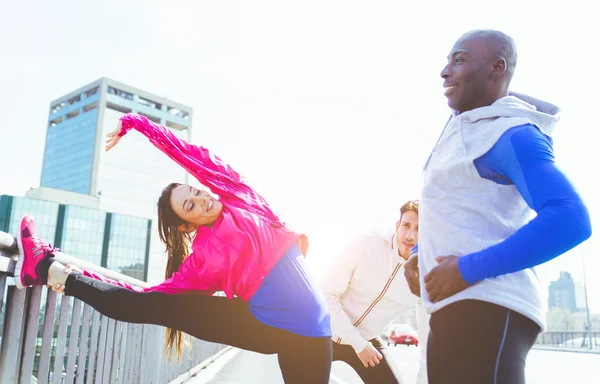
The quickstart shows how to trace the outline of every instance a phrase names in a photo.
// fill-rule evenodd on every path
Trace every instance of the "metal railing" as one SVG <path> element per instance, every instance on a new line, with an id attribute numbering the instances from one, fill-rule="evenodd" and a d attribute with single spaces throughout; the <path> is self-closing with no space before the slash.
<path id="1" fill-rule="evenodd" d="M 130 324 L 116 321 L 102 315 L 91 307 L 75 298 L 61 295 L 40 286 L 19 290 L 11 283 L 17 254 L 16 242 L 13 236 L 0 231 L 0 384 L 17 383 L 81 383 L 168 383 L 183 376 L 202 362 L 214 356 L 227 347 L 194 339 L 191 349 L 187 348 L 182 361 L 169 363 L 163 352 L 165 337 L 164 328 L 152 325 Z M 62 263 L 70 263 L 89 269 L 113 279 L 126 281 L 132 285 L 144 287 L 146 283 L 62 254 L 57 257 Z"/>
<path id="2" fill-rule="evenodd" d="M 600 331 L 591 331 L 591 349 L 590 346 L 590 341 L 589 332 L 585 330 L 581 330 L 579 331 L 547 331 L 539 335 L 534 346 L 543 347 L 550 347 L 586 350 L 596 350 L 600 349 Z"/>

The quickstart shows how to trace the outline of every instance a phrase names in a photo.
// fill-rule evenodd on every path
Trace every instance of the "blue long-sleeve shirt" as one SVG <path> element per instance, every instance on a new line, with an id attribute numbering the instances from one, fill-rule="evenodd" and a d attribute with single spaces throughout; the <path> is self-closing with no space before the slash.
<path id="1" fill-rule="evenodd" d="M 507 185 L 514 184 L 528 205 L 537 213 L 536 217 L 505 240 L 493 246 L 459 258 L 458 265 L 462 277 L 471 284 L 481 280 L 515 272 L 542 264 L 573 248 L 591 236 L 591 225 L 588 212 L 581 198 L 565 175 L 556 165 L 551 140 L 533 125 L 528 124 L 512 128 L 504 133 L 490 151 L 473 162 L 480 176 L 499 184 Z"/>

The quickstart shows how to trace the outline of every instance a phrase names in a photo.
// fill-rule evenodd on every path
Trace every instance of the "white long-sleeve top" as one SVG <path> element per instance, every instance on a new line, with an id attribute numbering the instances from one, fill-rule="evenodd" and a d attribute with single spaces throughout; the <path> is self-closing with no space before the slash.
<path id="1" fill-rule="evenodd" d="M 365 348 L 369 340 L 381 334 L 387 324 L 408 311 L 415 311 L 417 305 L 421 305 L 417 297 L 411 293 L 404 276 L 404 259 L 399 255 L 393 232 L 387 233 L 372 232 L 355 236 L 347 242 L 337 259 L 322 280 L 321 287 L 330 312 L 333 337 L 334 341 L 352 346 L 357 353 Z M 417 314 L 419 334 L 428 334 L 428 317 Z M 421 340 L 421 346 L 425 350 L 425 340 Z"/>

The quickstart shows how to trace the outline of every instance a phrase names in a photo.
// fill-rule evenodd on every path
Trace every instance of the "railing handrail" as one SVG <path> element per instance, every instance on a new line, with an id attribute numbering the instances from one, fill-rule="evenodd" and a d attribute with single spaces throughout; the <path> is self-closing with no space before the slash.
<path id="1" fill-rule="evenodd" d="M 118 281 L 122 281 L 136 287 L 145 288 L 150 286 L 148 283 L 117 272 L 112 270 L 107 269 L 92 263 L 73 257 L 61 252 L 57 252 L 55 256 L 56 260 L 63 264 L 71 264 L 92 272 L 100 274 L 110 279 Z M 16 238 L 12 235 L 6 232 L 0 231 L 0 249 L 4 249 L 4 252 L 0 252 L 0 257 L 5 259 L 7 254 L 18 254 L 18 250 Z M 12 269 L 4 270 L 0 268 L 0 272 L 5 272 L 12 274 Z M 0 266 L 5 265 L 11 265 L 8 263 L 0 263 Z"/>
<path id="2" fill-rule="evenodd" d="M 2 231 L 0 231 L 0 249 L 6 251 L 10 253 L 16 253 L 18 252 L 17 241 L 15 237 L 8 233 L 6 233 Z"/>

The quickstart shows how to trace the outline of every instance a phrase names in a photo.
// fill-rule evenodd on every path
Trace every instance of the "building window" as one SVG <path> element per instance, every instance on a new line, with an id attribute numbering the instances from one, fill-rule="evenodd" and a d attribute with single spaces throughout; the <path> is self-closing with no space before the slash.
<path id="1" fill-rule="evenodd" d="M 150 120 L 158 124 L 160 124 L 160 118 L 149 115 L 144 113 L 138 112 L 138 114 L 146 117 Z"/>
<path id="2" fill-rule="evenodd" d="M 51 108 L 51 112 L 52 114 L 56 113 L 66 106 L 65 102 L 62 102 L 52 106 Z"/>
<path id="3" fill-rule="evenodd" d="M 98 105 L 98 104 L 97 100 L 96 102 L 89 104 L 83 107 L 83 111 L 86 112 L 87 112 L 91 110 L 96 109 Z"/>
<path id="4" fill-rule="evenodd" d="M 66 118 L 69 119 L 73 118 L 79 115 L 79 109 L 76 110 L 71 112 L 66 115 Z"/>
<path id="5" fill-rule="evenodd" d="M 20 197 L 14 197 L 9 228 L 9 232 L 13 234 L 17 233 L 23 215 L 30 214 L 35 218 L 36 229 L 39 236 L 44 239 L 48 239 L 49 242 L 54 242 L 56 232 L 59 204 L 42 200 Z"/>
<path id="6" fill-rule="evenodd" d="M 67 206 L 65 216 L 66 216 L 62 248 L 65 253 L 80 259 L 96 264 L 100 265 L 103 247 L 106 213 L 96 210 L 82 207 L 72 206 Z"/>
<path id="7" fill-rule="evenodd" d="M 146 249 L 149 233 L 148 234 L 149 221 L 146 219 L 120 214 L 113 214 L 107 258 L 107 268 L 140 280 L 144 280 Z"/>
<path id="8" fill-rule="evenodd" d="M 168 107 L 167 112 L 172 115 L 177 116 L 186 120 L 190 117 L 189 116 L 187 112 L 185 112 L 173 107 Z"/>
<path id="9" fill-rule="evenodd" d="M 138 103 L 149 107 L 155 109 L 159 109 L 159 111 L 162 107 L 162 105 L 156 102 L 140 97 L 138 99 Z"/>
<path id="10" fill-rule="evenodd" d="M 125 113 L 130 113 L 132 110 L 129 108 L 124 107 L 113 103 L 107 102 L 107 108 L 120 112 Z"/>
<path id="11" fill-rule="evenodd" d="M 68 100 L 68 105 L 72 105 L 75 104 L 81 100 L 81 95 L 78 95 L 73 97 Z"/>
<path id="12" fill-rule="evenodd" d="M 61 116 L 58 117 L 52 120 L 50 120 L 49 125 L 51 127 L 56 126 L 56 125 L 61 123 L 63 119 L 63 117 Z"/>
<path id="13" fill-rule="evenodd" d="M 183 130 L 187 129 L 187 127 L 180 124 L 175 123 L 170 121 L 166 121 L 166 126 L 177 130 Z"/>
<path id="14" fill-rule="evenodd" d="M 133 100 L 133 94 L 123 91 L 113 87 L 108 87 L 108 93 L 111 94 L 124 98 L 128 100 Z"/>
<path id="15" fill-rule="evenodd" d="M 85 95 L 86 97 L 90 97 L 98 93 L 98 86 L 95 87 L 87 91 L 85 91 Z"/>

